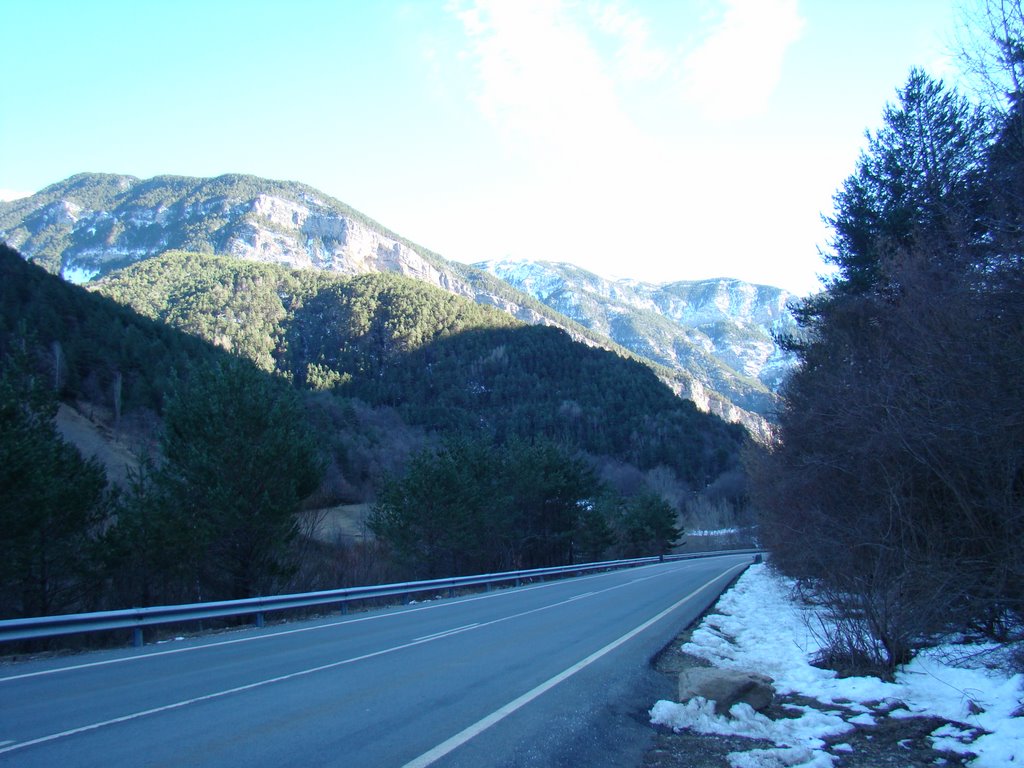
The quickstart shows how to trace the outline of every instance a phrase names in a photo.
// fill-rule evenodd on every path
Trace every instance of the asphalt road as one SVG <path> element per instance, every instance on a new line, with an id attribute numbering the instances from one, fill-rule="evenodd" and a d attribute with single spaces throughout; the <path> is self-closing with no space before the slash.
<path id="1" fill-rule="evenodd" d="M 134 649 L 0 666 L 0 766 L 352 766 L 389 767 L 638 766 L 653 734 L 645 713 L 656 700 L 673 695 L 672 684 L 650 668 L 650 659 L 681 629 L 695 619 L 750 560 L 750 556 L 727 556 L 654 565 L 316 621 L 280 625 Z"/>

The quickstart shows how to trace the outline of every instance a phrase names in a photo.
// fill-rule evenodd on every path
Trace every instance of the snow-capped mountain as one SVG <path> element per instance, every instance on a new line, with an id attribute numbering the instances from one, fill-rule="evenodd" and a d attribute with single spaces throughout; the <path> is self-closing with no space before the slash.
<path id="1" fill-rule="evenodd" d="M 474 264 L 582 325 L 607 336 L 631 351 L 674 369 L 689 371 L 708 387 L 720 392 L 741 407 L 768 416 L 776 405 L 778 388 L 795 363 L 795 357 L 778 346 L 774 337 L 796 332 L 796 324 L 788 305 L 796 298 L 782 289 L 727 278 L 654 284 L 631 280 L 609 280 L 567 263 L 502 260 Z"/>

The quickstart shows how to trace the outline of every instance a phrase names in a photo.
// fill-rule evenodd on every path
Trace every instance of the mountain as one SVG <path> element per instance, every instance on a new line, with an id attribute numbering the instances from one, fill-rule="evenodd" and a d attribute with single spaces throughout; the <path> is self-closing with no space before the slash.
<path id="1" fill-rule="evenodd" d="M 441 285 L 444 263 L 439 257 L 414 251 L 409 244 L 345 205 L 305 185 L 240 175 L 227 175 L 211 179 L 161 175 L 144 181 L 131 176 L 85 173 L 53 185 L 32 196 L 0 206 L 0 232 L 5 241 L 52 272 L 58 272 L 71 282 L 83 282 L 105 275 L 111 271 L 168 250 L 229 254 L 246 259 L 353 273 L 372 271 L 398 271 Z"/>
<path id="2" fill-rule="evenodd" d="M 84 173 L 50 186 L 29 197 L 0 204 L 0 239 L 49 271 L 77 284 L 97 279 L 126 266 L 171 250 L 223 255 L 295 268 L 312 268 L 342 274 L 393 272 L 418 279 L 483 303 L 493 304 L 528 323 L 554 324 L 564 321 L 544 306 L 486 274 L 449 261 L 406 240 L 348 206 L 305 184 L 233 174 L 212 178 L 160 176 L 145 180 L 123 175 Z"/>
<path id="3" fill-rule="evenodd" d="M 767 430 L 764 414 L 771 410 L 771 394 L 718 364 L 714 350 L 699 347 L 706 341 L 696 335 L 697 347 L 662 320 L 661 339 L 646 352 L 632 352 L 600 331 L 600 324 L 588 327 L 485 271 L 450 261 L 409 241 L 335 199 L 305 184 L 238 175 L 203 178 L 160 176 L 144 180 L 132 176 L 85 173 L 50 186 L 32 196 L 0 204 L 0 238 L 38 265 L 75 283 L 100 279 L 122 268 L 173 250 L 222 255 L 293 268 L 310 268 L 344 275 L 389 272 L 411 277 L 481 304 L 496 307 L 525 323 L 561 327 L 573 339 L 629 357 L 653 355 L 652 368 L 680 396 L 693 400 L 701 409 L 746 426 L 753 434 L 763 435 Z M 731 396 L 720 394 L 718 385 L 730 384 Z"/>
<path id="4" fill-rule="evenodd" d="M 473 567 L 494 572 L 524 563 L 552 564 L 611 549 L 612 556 L 652 546 L 658 509 L 667 537 L 681 513 L 688 520 L 726 504 L 740 514 L 745 488 L 740 456 L 748 433 L 678 398 L 646 364 L 575 341 L 560 329 L 530 324 L 418 280 L 390 273 L 343 275 L 206 254 L 171 252 L 139 262 L 82 287 L 66 282 L 0 244 L 0 523 L 0 618 L 321 589 L 391 572 L 410 573 L 444 562 L 447 574 Z M 314 540 L 324 516 L 339 504 L 401 498 L 395 482 L 413 467 L 429 469 L 427 528 L 413 529 L 420 562 L 389 556 L 391 541 Z M 473 461 L 453 464 L 428 449 L 440 447 Z M 102 461 L 121 488 L 106 492 Z M 491 480 L 494 465 L 507 469 L 500 487 Z M 86 461 L 65 440 L 97 459 Z"/>
<path id="5" fill-rule="evenodd" d="M 147 317 L 173 325 L 240 354 L 300 386 L 395 409 L 406 422 L 441 434 L 482 433 L 497 440 L 548 438 L 595 456 L 605 456 L 646 470 L 665 466 L 691 488 L 702 488 L 735 466 L 744 431 L 696 409 L 693 403 L 677 398 L 649 367 L 606 350 L 575 342 L 561 329 L 525 324 L 492 307 L 481 305 L 410 278 L 387 273 L 346 276 L 192 253 L 170 252 L 109 275 L 89 287 Z"/>
<path id="6" fill-rule="evenodd" d="M 564 263 L 501 260 L 474 264 L 582 325 L 608 337 L 633 352 L 677 371 L 686 371 L 709 389 L 718 391 L 740 407 L 767 416 L 778 406 L 777 391 L 785 377 L 797 360 L 775 343 L 774 336 L 796 333 L 797 326 L 788 306 L 796 297 L 781 289 L 728 278 L 655 284 L 631 280 L 608 280 L 575 266 Z"/>

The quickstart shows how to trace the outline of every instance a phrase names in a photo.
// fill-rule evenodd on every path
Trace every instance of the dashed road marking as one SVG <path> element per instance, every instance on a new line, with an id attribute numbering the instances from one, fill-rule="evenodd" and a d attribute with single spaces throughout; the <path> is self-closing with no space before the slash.
<path id="1" fill-rule="evenodd" d="M 414 642 L 418 642 L 436 639 L 438 639 L 463 632 L 479 626 L 479 623 L 475 623 L 467 625 L 420 637 L 414 639 Z"/>

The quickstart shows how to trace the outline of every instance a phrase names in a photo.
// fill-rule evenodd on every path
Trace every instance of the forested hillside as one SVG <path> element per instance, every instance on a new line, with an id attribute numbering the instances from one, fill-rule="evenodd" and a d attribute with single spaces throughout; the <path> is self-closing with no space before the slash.
<path id="1" fill-rule="evenodd" d="M 108 606 L 120 606 L 206 594 L 240 597 L 270 587 L 293 570 L 300 502 L 319 486 L 324 463 L 301 401 L 290 387 L 202 340 L 140 316 L 110 300 L 69 285 L 27 262 L 4 246 L 0 250 L 0 514 L 0 615 L 37 615 Z M 109 486 L 100 462 L 84 458 L 58 435 L 54 420 L 61 399 L 104 413 L 106 428 L 137 438 L 138 464 L 127 489 Z"/>
<path id="2" fill-rule="evenodd" d="M 696 410 L 692 403 L 677 398 L 646 366 L 603 350 L 576 343 L 559 329 L 521 324 L 504 314 L 410 279 L 388 273 L 345 278 L 312 271 L 293 271 L 218 257 L 173 253 L 131 267 L 98 283 L 94 289 L 139 311 L 248 357 L 265 370 L 281 373 L 299 385 L 397 408 L 406 421 L 446 434 L 482 431 L 500 443 L 510 437 L 544 437 L 596 455 L 605 455 L 644 469 L 665 465 L 691 487 L 700 488 L 736 465 L 744 430 Z"/>
<path id="3" fill-rule="evenodd" d="M 225 255 L 250 262 L 275 264 L 289 268 L 313 269 L 336 275 L 383 273 L 405 275 L 486 306 L 496 307 L 524 323 L 561 327 L 577 340 L 624 354 L 633 355 L 602 333 L 592 330 L 486 272 L 448 260 L 404 238 L 326 194 L 301 183 L 230 173 L 213 179 L 167 175 L 144 179 L 122 175 L 83 172 L 28 197 L 0 204 L 0 239 L 19 249 L 26 258 L 78 285 L 172 251 Z M 700 408 L 744 425 L 757 436 L 768 432 L 763 412 L 754 414 L 716 390 L 718 379 L 707 372 L 718 367 L 686 337 L 672 334 L 676 353 L 667 367 L 650 361 L 650 366 L 682 396 L 696 401 Z"/>
<path id="4" fill-rule="evenodd" d="M 645 365 L 573 341 L 561 330 L 523 325 L 506 314 L 400 276 L 380 274 L 345 277 L 193 254 L 172 254 L 134 266 L 88 290 L 63 282 L 4 246 L 0 251 L 0 507 L 0 614 L 10 616 L 228 597 L 435 573 L 552 564 L 588 558 L 664 551 L 678 541 L 680 517 L 696 502 L 742 504 L 744 492 L 738 463 L 745 432 L 680 401 Z M 76 407 L 113 439 L 130 442 L 138 457 L 127 486 L 108 485 L 100 462 L 84 458 L 60 437 L 53 418 L 60 402 Z M 320 506 L 377 500 L 371 523 L 377 541 L 315 540 Z"/>
<path id="5" fill-rule="evenodd" d="M 47 385 L 60 399 L 84 399 L 117 412 L 159 411 L 175 371 L 183 371 L 189 364 L 210 361 L 217 351 L 203 341 L 143 317 L 110 299 L 75 288 L 25 261 L 16 251 L 0 244 L 0 355 L 9 356 L 23 346 L 34 370 L 45 371 Z"/>

